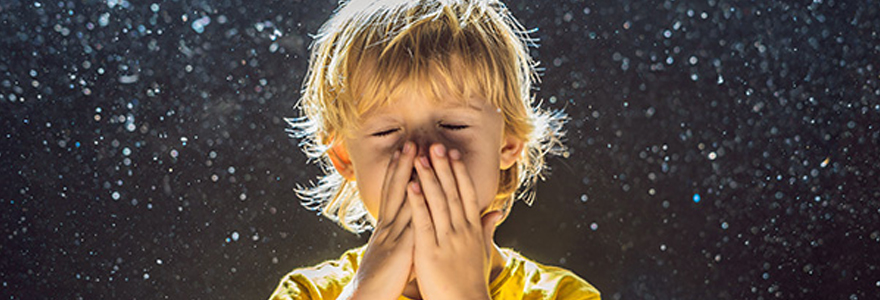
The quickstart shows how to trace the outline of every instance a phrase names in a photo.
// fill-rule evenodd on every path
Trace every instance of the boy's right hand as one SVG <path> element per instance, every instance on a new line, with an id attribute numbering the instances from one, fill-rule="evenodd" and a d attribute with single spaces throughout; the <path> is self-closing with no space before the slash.
<path id="1" fill-rule="evenodd" d="M 390 163 L 383 182 L 381 203 L 376 227 L 368 243 L 359 267 L 352 281 L 345 288 L 340 298 L 355 299 L 398 299 L 406 285 L 413 266 L 414 237 L 411 228 L 411 213 L 410 208 L 405 201 L 406 189 L 413 170 L 413 163 L 416 151 L 413 142 L 406 142 L 402 152 L 395 153 Z"/>

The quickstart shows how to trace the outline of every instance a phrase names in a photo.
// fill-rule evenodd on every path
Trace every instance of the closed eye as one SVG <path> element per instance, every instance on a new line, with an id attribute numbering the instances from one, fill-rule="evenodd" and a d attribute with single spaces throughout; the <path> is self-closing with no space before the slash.
<path id="1" fill-rule="evenodd" d="M 442 124 L 439 124 L 440 127 L 445 129 L 454 131 L 461 130 L 471 127 L 467 125 Z M 372 134 L 372 136 L 379 137 L 381 137 L 389 135 L 394 133 L 398 131 L 398 128 L 393 128 L 395 129 L 391 129 L 378 132 Z"/>
<path id="2" fill-rule="evenodd" d="M 458 125 L 444 124 L 440 124 L 440 127 L 450 130 L 456 131 L 454 130 L 460 130 L 468 128 L 470 126 L 464 125 Z"/>
<path id="3" fill-rule="evenodd" d="M 382 131 L 372 134 L 372 136 L 383 137 L 381 136 L 386 136 L 393 133 L 397 131 L 398 129 L 394 128 L 396 129 L 391 129 L 383 131 Z"/>

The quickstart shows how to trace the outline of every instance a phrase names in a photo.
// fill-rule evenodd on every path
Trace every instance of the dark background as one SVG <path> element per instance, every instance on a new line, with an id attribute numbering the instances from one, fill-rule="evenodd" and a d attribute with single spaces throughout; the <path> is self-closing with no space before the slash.
<path id="1" fill-rule="evenodd" d="M 532 208 L 520 203 L 498 233 L 498 242 L 538 261 L 571 269 L 598 287 L 608 299 L 876 299 L 880 293 L 880 191 L 877 187 L 880 167 L 880 5 L 872 1 L 517 1 L 508 3 L 513 13 L 542 40 L 533 53 L 546 69 L 537 96 L 549 107 L 568 111 L 568 157 L 549 159 L 553 172 L 538 188 L 538 199 Z M 288 270 L 326 260 L 366 241 L 300 206 L 292 189 L 320 175 L 286 133 L 283 118 L 294 116 L 311 37 L 335 7 L 335 1 L 73 1 L 27 2 L 0 0 L 0 198 L 2 230 L 0 273 L 1 299 L 39 299 L 55 295 L 72 299 L 265 299 Z"/>

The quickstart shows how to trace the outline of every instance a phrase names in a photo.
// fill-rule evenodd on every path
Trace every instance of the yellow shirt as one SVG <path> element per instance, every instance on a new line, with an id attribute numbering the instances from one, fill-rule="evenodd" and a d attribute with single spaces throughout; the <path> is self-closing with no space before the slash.
<path id="1" fill-rule="evenodd" d="M 508 258 L 504 268 L 490 285 L 490 296 L 496 300 L 521 299 L 525 300 L 556 299 L 600 300 L 600 293 L 596 288 L 570 271 L 561 268 L 542 265 L 533 261 L 510 249 L 502 248 L 502 253 Z M 338 260 L 329 260 L 313 267 L 297 269 L 286 275 L 272 295 L 269 300 L 307 299 L 311 300 L 326 299 L 335 299 L 355 274 L 359 265 L 365 246 L 346 251 Z M 406 300 L 402 295 L 399 299 Z"/>

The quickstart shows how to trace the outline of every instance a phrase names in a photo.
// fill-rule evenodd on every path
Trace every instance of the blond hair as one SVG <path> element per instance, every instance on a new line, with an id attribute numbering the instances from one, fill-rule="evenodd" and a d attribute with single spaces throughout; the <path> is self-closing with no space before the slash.
<path id="1" fill-rule="evenodd" d="M 537 65 L 529 56 L 527 47 L 535 42 L 501 2 L 490 0 L 444 0 L 422 1 L 388 0 L 342 1 L 331 18 L 321 27 L 311 47 L 310 63 L 301 98 L 297 105 L 302 116 L 286 120 L 292 127 L 288 132 L 301 140 L 301 144 L 310 161 L 318 161 L 325 175 L 310 187 L 297 186 L 296 191 L 306 208 L 319 211 L 348 230 L 357 233 L 372 229 L 374 222 L 360 200 L 355 182 L 347 181 L 333 166 L 326 152 L 359 127 L 359 118 L 365 111 L 388 104 L 390 96 L 401 83 L 410 80 L 422 84 L 439 100 L 442 91 L 451 90 L 455 99 L 468 99 L 467 95 L 480 95 L 501 110 L 504 122 L 504 134 L 520 138 L 525 144 L 525 150 L 512 168 L 502 170 L 494 207 L 507 210 L 515 199 L 524 199 L 530 206 L 534 198 L 533 185 L 542 175 L 547 154 L 559 154 L 565 149 L 561 141 L 566 115 L 560 111 L 544 111 L 531 95 L 532 82 L 538 79 L 535 69 Z"/>

